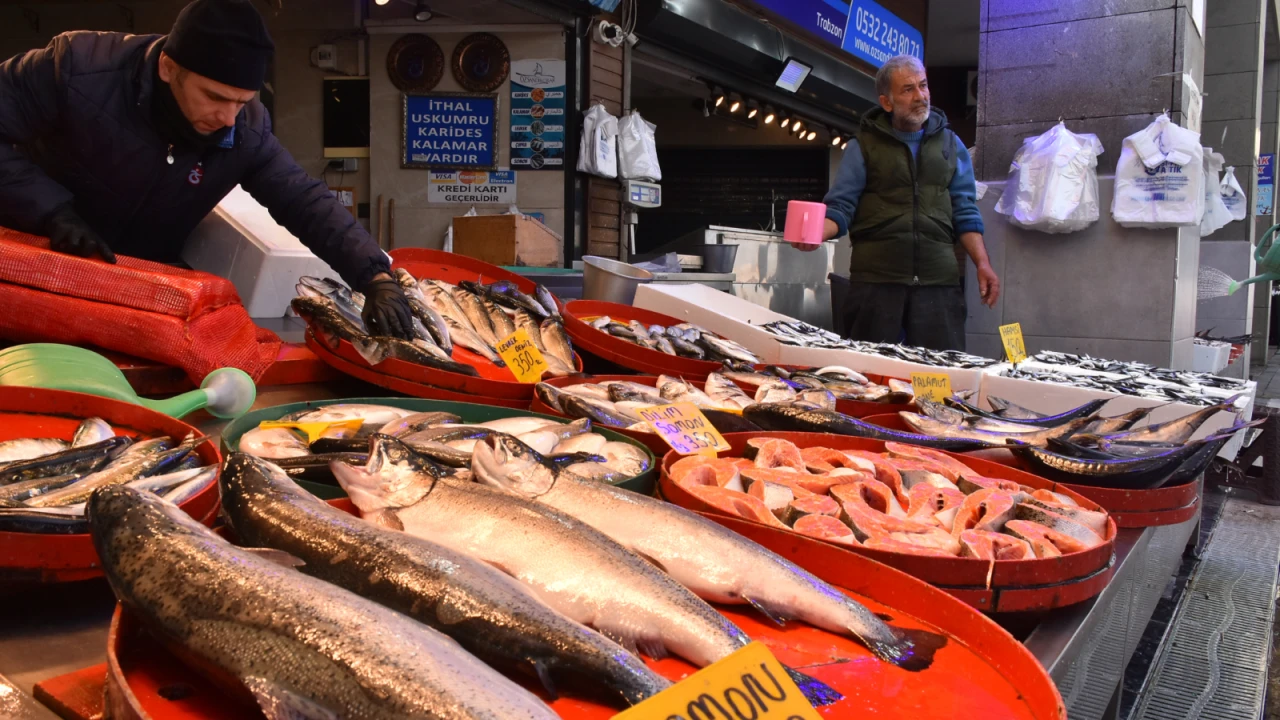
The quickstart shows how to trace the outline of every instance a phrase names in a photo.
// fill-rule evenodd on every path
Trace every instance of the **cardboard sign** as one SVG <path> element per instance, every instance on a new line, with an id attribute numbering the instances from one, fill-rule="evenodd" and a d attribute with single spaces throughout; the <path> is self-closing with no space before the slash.
<path id="1" fill-rule="evenodd" d="M 1025 344 L 1019 322 L 998 327 L 1008 361 L 1016 364 L 1027 359 Z"/>
<path id="2" fill-rule="evenodd" d="M 678 454 L 685 455 L 708 452 L 714 453 L 731 449 L 730 445 L 696 406 L 689 402 L 683 402 L 670 405 L 641 409 L 637 411 L 650 425 Z"/>
<path id="3" fill-rule="evenodd" d="M 819 716 L 767 647 L 756 641 L 748 646 L 701 670 L 668 689 L 615 716 L 613 720 L 629 720 L 713 718 L 754 718 L 758 720 L 821 720 Z"/>
<path id="4" fill-rule="evenodd" d="M 941 402 L 952 395 L 950 376 L 945 373 L 911 373 L 911 380 L 914 392 L 917 398 L 922 398 L 935 402 Z"/>
<path id="5" fill-rule="evenodd" d="M 328 422 L 299 422 L 277 421 L 264 421 L 259 424 L 260 429 L 284 428 L 298 430 L 304 433 L 308 438 L 309 443 L 314 442 L 324 436 L 325 432 L 332 428 L 359 430 L 363 423 L 363 419 L 356 418 L 347 420 Z"/>
<path id="6" fill-rule="evenodd" d="M 542 354 L 529 337 L 527 331 L 522 328 L 518 330 L 500 343 L 495 349 L 516 378 L 517 382 L 526 383 L 534 383 L 539 382 L 544 372 L 549 368 Z"/>

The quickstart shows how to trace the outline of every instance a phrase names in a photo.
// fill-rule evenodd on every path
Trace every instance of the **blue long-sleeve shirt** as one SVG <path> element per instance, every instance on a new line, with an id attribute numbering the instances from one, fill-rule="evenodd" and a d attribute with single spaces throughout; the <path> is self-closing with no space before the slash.
<path id="1" fill-rule="evenodd" d="M 826 216 L 838 225 L 837 238 L 846 235 L 866 186 L 867 178 L 863 154 L 856 138 L 850 140 L 835 180 L 824 201 L 828 208 Z M 972 160 L 963 143 L 957 141 L 957 161 L 956 170 L 949 187 L 952 203 L 953 225 L 957 238 L 961 233 L 972 232 L 983 233 L 985 228 L 976 200 L 976 186 Z M 894 130 L 893 134 L 909 146 L 914 158 L 918 153 L 924 130 L 911 133 Z"/>

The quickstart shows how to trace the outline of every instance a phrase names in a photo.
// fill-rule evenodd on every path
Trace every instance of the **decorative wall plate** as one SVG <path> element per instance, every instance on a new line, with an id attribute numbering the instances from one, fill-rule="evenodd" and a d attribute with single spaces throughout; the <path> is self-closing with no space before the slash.
<path id="1" fill-rule="evenodd" d="M 387 70 L 393 84 L 403 92 L 426 92 L 435 88 L 443 76 L 444 68 L 443 52 L 438 43 L 427 35 L 414 33 L 403 36 L 394 43 L 387 55 Z"/>
<path id="2" fill-rule="evenodd" d="M 497 89 L 508 78 L 510 70 L 510 54 L 504 43 L 496 36 L 486 33 L 476 33 L 468 36 L 459 42 L 453 53 L 451 66 L 454 77 L 462 87 L 471 92 L 490 92 Z"/>

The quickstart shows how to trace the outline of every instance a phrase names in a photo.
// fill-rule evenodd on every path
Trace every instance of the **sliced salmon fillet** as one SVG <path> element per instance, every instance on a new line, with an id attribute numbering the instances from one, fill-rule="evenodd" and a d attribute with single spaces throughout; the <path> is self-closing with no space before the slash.
<path id="1" fill-rule="evenodd" d="M 952 534 L 957 537 L 964 531 L 973 529 L 994 532 L 999 532 L 1007 522 L 1015 518 L 1015 507 L 1022 497 L 1022 493 L 1015 495 L 1007 491 L 995 489 L 983 489 L 967 496 L 957 512 L 952 529 Z"/>
<path id="2" fill-rule="evenodd" d="M 829 448 L 819 447 L 809 447 L 801 450 L 801 456 L 808 471 L 816 473 L 825 473 L 838 468 L 846 468 L 856 470 L 864 470 L 869 469 L 865 461 L 855 460 L 843 452 Z"/>
<path id="3" fill-rule="evenodd" d="M 680 477 L 681 478 L 675 482 L 682 487 L 687 488 L 691 486 L 703 486 L 720 487 L 715 467 L 708 465 L 699 465 L 694 467 L 685 468 Z"/>
<path id="4" fill-rule="evenodd" d="M 854 534 L 850 528 L 836 518 L 827 515 L 811 514 L 798 519 L 793 527 L 794 531 L 805 536 L 847 546 L 858 546 L 859 544 Z"/>
<path id="5" fill-rule="evenodd" d="M 911 520 L 892 517 L 872 509 L 865 501 L 861 501 L 859 492 L 853 500 L 841 503 L 840 520 L 852 529 L 859 540 L 878 535 L 886 535 L 892 532 L 917 533 L 929 532 L 933 526 Z"/>
<path id="6" fill-rule="evenodd" d="M 945 553 L 949 556 L 956 556 L 960 552 L 961 546 L 959 541 L 948 533 L 936 527 L 927 532 L 919 533 L 895 531 L 888 534 L 888 538 L 897 542 L 934 549 Z"/>
<path id="7" fill-rule="evenodd" d="M 699 467 L 710 467 L 714 473 L 716 478 L 715 484 L 720 487 L 725 487 L 740 491 L 744 491 L 739 474 L 739 469 L 733 460 L 718 458 L 714 459 L 700 456 L 689 456 L 674 463 L 671 467 L 668 474 L 675 483 L 683 487 L 687 484 L 683 480 L 688 473 Z M 699 482 L 695 484 L 707 484 Z"/>
<path id="8" fill-rule="evenodd" d="M 922 483 L 913 487 L 909 493 L 909 503 L 907 514 L 909 518 L 923 522 L 940 522 L 933 519 L 936 514 L 948 509 L 962 505 L 966 496 L 957 489 L 938 487 Z"/>
<path id="9" fill-rule="evenodd" d="M 1085 544 L 1067 535 L 1055 531 L 1038 523 L 1025 520 L 1011 520 L 1005 524 L 1004 532 L 1014 537 L 1027 541 L 1030 545 L 1038 558 L 1049 557 L 1056 557 L 1066 554 L 1083 551 L 1089 549 Z"/>
<path id="10" fill-rule="evenodd" d="M 1043 504 L 1037 505 L 1019 502 L 1015 509 L 1015 519 L 1033 522 L 1037 523 L 1048 528 L 1056 533 L 1069 537 L 1087 548 L 1097 547 L 1105 542 L 1102 533 L 1098 533 L 1076 520 L 1054 512 L 1046 508 Z"/>
<path id="11" fill-rule="evenodd" d="M 1043 489 L 1036 489 L 1031 494 L 1033 498 L 1046 502 L 1059 504 L 1067 506 L 1079 506 L 1079 502 L 1067 495 Z"/>
<path id="12" fill-rule="evenodd" d="M 808 497 L 795 499 L 785 508 L 781 512 L 779 516 L 784 524 L 792 526 L 800 519 L 809 515 L 825 515 L 835 518 L 839 515 L 841 507 L 837 501 L 825 495 L 814 495 Z"/>
<path id="13" fill-rule="evenodd" d="M 796 497 L 794 491 L 788 486 L 763 480 L 758 480 L 750 483 L 747 489 L 747 494 L 762 501 L 767 508 L 777 517 L 782 518 L 782 514 Z"/>
<path id="14" fill-rule="evenodd" d="M 1036 555 L 1031 545 L 1026 541 L 1010 535 L 977 530 L 969 530 L 962 532 L 959 538 L 961 546 L 960 556 L 988 560 L 1020 560 L 1035 559 Z"/>
<path id="15" fill-rule="evenodd" d="M 806 472 L 805 463 L 801 455 L 800 449 L 792 442 L 779 439 L 770 439 L 759 447 L 754 462 L 756 467 L 769 469 L 778 468 L 789 468 L 801 472 Z"/>
<path id="16" fill-rule="evenodd" d="M 1096 534 L 1101 538 L 1105 538 L 1108 527 L 1108 516 L 1106 512 L 1090 510 L 1078 506 L 1046 501 L 1037 498 L 1033 495 L 1025 500 L 1025 504 L 1040 507 L 1056 515 L 1078 523 Z M 1026 518 L 1035 521 L 1035 518 Z"/>
<path id="17" fill-rule="evenodd" d="M 841 504 L 850 503 L 860 503 L 879 513 L 894 515 L 892 511 L 893 503 L 896 499 L 888 487 L 876 480 L 864 479 L 853 482 L 837 485 L 832 487 L 829 492 L 830 496 Z M 906 517 L 904 512 L 900 517 Z"/>
<path id="18" fill-rule="evenodd" d="M 891 488 L 901 504 L 905 507 L 909 502 L 901 475 L 897 468 L 889 462 L 887 456 L 867 451 L 853 450 L 844 453 L 852 458 L 865 460 L 874 466 L 876 479 Z"/>
<path id="19" fill-rule="evenodd" d="M 832 487 L 865 481 L 879 482 L 873 479 L 871 475 L 857 471 L 844 471 L 848 474 L 834 474 L 833 470 L 833 474 L 821 475 L 808 475 L 795 478 L 796 483 L 817 495 L 828 495 Z"/>
<path id="20" fill-rule="evenodd" d="M 894 442 L 885 442 L 885 448 L 892 456 L 927 461 L 931 461 L 954 471 L 955 477 L 949 477 L 953 482 L 963 475 L 978 475 L 975 471 L 959 460 L 943 452 L 929 448 Z"/>
<path id="21" fill-rule="evenodd" d="M 899 553 L 935 557 L 952 558 L 956 555 L 934 548 L 899 541 L 886 536 L 875 536 L 864 541 L 863 546 L 868 548 Z"/>
<path id="22" fill-rule="evenodd" d="M 983 489 L 994 489 L 1015 492 L 1022 491 L 1022 486 L 1014 481 L 980 476 L 976 474 L 961 476 L 957 482 L 957 486 L 964 494 L 968 495 Z"/>
<path id="23" fill-rule="evenodd" d="M 741 474 L 743 483 L 748 489 L 757 482 L 767 482 L 784 485 L 791 489 L 796 497 L 805 497 L 815 494 L 797 482 L 800 475 L 792 471 L 772 470 L 751 467 L 743 470 Z"/>
<path id="24" fill-rule="evenodd" d="M 886 461 L 894 466 L 905 475 L 907 470 L 918 471 L 927 471 L 941 476 L 953 484 L 959 479 L 959 474 L 953 468 L 932 460 L 913 458 L 897 457 L 887 454 Z"/>
<path id="25" fill-rule="evenodd" d="M 685 488 L 693 495 L 719 512 L 778 528 L 787 529 L 785 525 L 772 514 L 762 501 L 745 493 L 722 488 L 695 485 Z"/>

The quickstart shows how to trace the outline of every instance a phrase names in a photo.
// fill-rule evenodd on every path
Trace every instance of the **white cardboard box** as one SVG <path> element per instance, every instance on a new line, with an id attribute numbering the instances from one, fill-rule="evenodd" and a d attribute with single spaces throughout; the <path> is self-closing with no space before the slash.
<path id="1" fill-rule="evenodd" d="M 942 368 L 843 349 L 807 348 L 785 344 L 757 326 L 772 321 L 794 321 L 794 319 L 743 299 L 699 284 L 644 284 L 638 288 L 633 306 L 664 314 L 699 325 L 739 343 L 754 353 L 765 363 L 811 366 L 841 365 L 859 371 L 909 380 L 912 372 L 945 373 L 951 378 L 953 391 L 979 390 L 982 377 L 981 370 Z"/>
<path id="2" fill-rule="evenodd" d="M 237 185 L 195 229 L 186 242 L 182 255 L 184 261 L 193 268 L 226 278 L 232 282 L 251 318 L 276 318 L 284 316 L 293 297 L 298 278 L 304 275 L 338 278 L 337 274 L 271 217 L 267 209 Z"/>
<path id="3" fill-rule="evenodd" d="M 1219 373 L 1229 365 L 1230 361 L 1231 345 L 1204 345 L 1196 342 L 1193 346 L 1194 352 L 1192 369 L 1197 372 Z"/>

